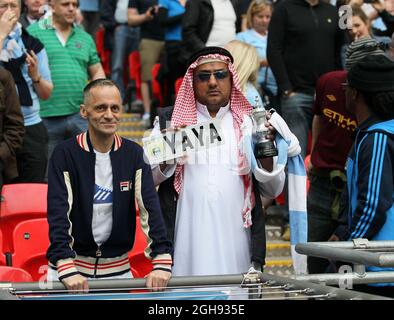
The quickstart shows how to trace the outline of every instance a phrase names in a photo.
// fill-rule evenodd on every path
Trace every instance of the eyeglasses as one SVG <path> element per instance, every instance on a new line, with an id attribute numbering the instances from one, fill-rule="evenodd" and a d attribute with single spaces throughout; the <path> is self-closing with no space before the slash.
<path id="1" fill-rule="evenodd" d="M 198 73 L 195 75 L 196 79 L 197 79 L 202 82 L 208 82 L 213 74 L 216 80 L 222 80 L 228 77 L 229 73 L 228 70 L 217 70 L 219 71 L 209 72 L 202 72 Z"/>

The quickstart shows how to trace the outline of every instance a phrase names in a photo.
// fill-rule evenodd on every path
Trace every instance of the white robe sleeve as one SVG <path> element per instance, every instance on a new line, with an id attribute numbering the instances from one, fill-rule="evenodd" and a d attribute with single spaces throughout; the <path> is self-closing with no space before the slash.
<path id="1" fill-rule="evenodd" d="M 258 167 L 256 167 L 253 173 L 256 179 L 259 183 L 259 187 L 260 193 L 264 197 L 273 199 L 280 195 L 283 190 L 285 182 L 285 174 L 284 170 L 280 170 L 277 174 L 272 176 L 267 180 L 267 176 L 270 172 L 261 167 L 260 161 L 257 161 Z M 274 169 L 276 166 L 276 157 L 273 158 L 274 164 Z"/>
<path id="2" fill-rule="evenodd" d="M 171 177 L 174 173 L 176 168 L 176 164 L 167 165 L 163 173 L 161 170 L 159 164 L 152 164 L 151 167 L 154 184 L 156 186 L 157 186 L 167 179 Z M 156 119 L 155 120 L 154 127 L 150 135 L 151 136 L 159 135 L 161 133 L 160 131 L 158 118 Z"/>

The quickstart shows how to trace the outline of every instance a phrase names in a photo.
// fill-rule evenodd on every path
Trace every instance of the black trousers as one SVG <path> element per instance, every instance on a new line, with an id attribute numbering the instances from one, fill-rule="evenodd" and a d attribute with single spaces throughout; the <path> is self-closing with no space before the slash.
<path id="1" fill-rule="evenodd" d="M 175 99 L 175 83 L 178 78 L 183 77 L 186 71 L 186 67 L 179 61 L 179 57 L 181 50 L 180 41 L 167 41 L 165 44 L 165 48 L 167 69 L 167 73 L 165 76 L 167 82 L 164 105 L 167 106 L 174 105 Z"/>
<path id="2" fill-rule="evenodd" d="M 19 175 L 14 181 L 16 183 L 42 183 L 46 182 L 45 179 L 46 170 L 48 159 L 48 135 L 47 130 L 42 121 L 35 125 L 25 127 L 25 132 L 22 149 L 17 154 L 17 163 Z"/>

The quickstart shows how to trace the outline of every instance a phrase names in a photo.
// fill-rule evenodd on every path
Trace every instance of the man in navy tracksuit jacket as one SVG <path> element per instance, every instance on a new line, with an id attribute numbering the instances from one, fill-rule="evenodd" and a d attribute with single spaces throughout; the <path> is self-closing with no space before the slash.
<path id="1" fill-rule="evenodd" d="M 348 226 L 348 234 L 343 234 L 340 240 L 350 240 L 358 238 L 366 238 L 370 240 L 394 240 L 394 178 L 393 174 L 394 156 L 394 63 L 382 54 L 373 56 L 368 56 L 357 63 L 350 69 L 345 91 L 347 107 L 355 116 L 359 125 L 356 134 L 355 141 L 347 162 Z M 371 266 L 367 271 L 381 271 L 394 270 L 394 268 L 382 268 Z M 393 288 L 386 288 L 390 295 L 394 294 Z M 371 292 L 384 294 L 388 292 L 367 290 Z M 383 286 L 393 286 L 394 283 L 384 283 Z M 340 235 L 337 230 L 336 235 Z"/>
<path id="2" fill-rule="evenodd" d="M 135 198 L 139 206 L 141 226 L 147 237 L 148 246 L 145 251 L 146 257 L 152 260 L 153 270 L 147 277 L 147 286 L 155 290 L 166 285 L 171 275 L 172 255 L 172 243 L 168 241 L 165 227 L 149 164 L 144 161 L 143 150 L 138 144 L 120 137 L 115 133 L 118 127 L 122 105 L 119 91 L 111 80 L 99 79 L 90 83 L 84 90 L 84 105 L 81 105 L 81 116 L 88 120 L 89 130 L 57 146 L 50 161 L 48 173 L 48 219 L 51 243 L 47 253 L 50 268 L 48 275 L 55 273 L 68 289 L 75 291 L 80 290 L 88 290 L 87 278 L 111 278 L 131 275 L 128 253 L 133 247 L 136 225 Z"/>

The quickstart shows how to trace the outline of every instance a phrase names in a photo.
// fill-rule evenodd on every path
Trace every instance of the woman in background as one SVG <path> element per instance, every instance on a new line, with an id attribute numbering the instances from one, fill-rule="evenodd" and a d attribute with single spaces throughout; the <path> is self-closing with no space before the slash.
<path id="1" fill-rule="evenodd" d="M 260 65 L 260 59 L 255 48 L 251 45 L 238 40 L 233 40 L 226 44 L 225 48 L 230 52 L 234 59 L 233 65 L 236 70 L 238 76 L 241 89 L 243 93 L 251 105 L 254 106 L 257 98 L 259 105 L 264 104 L 256 87 L 258 73 Z M 268 198 L 262 197 L 263 208 L 268 208 L 272 204 L 273 200 Z M 268 109 L 268 108 L 265 104 L 265 108 Z"/>
<path id="2" fill-rule="evenodd" d="M 357 40 L 361 38 L 371 38 L 382 44 L 382 49 L 386 51 L 386 55 L 389 56 L 389 44 L 391 43 L 391 39 L 389 37 L 381 36 L 377 36 L 373 34 L 370 20 L 364 11 L 361 7 L 356 5 L 357 6 L 352 6 L 351 28 L 349 31 L 349 41 L 351 42 Z M 345 53 L 347 48 L 350 44 L 345 44 L 342 49 L 342 65 L 345 66 Z"/>
<path id="3" fill-rule="evenodd" d="M 260 61 L 259 60 L 260 65 L 257 82 L 262 91 L 262 95 L 269 98 L 271 107 L 278 108 L 279 104 L 279 100 L 277 97 L 277 85 L 273 74 L 268 65 L 266 54 L 267 47 L 268 29 L 272 14 L 273 9 L 272 5 L 264 1 L 259 1 L 253 0 L 250 4 L 247 13 L 247 22 L 248 30 L 241 32 L 236 35 L 236 39 L 247 43 L 256 48 Z"/>
<path id="4" fill-rule="evenodd" d="M 237 40 L 233 40 L 226 44 L 225 47 L 232 55 L 234 59 L 234 63 L 233 64 L 237 72 L 241 89 L 247 99 L 252 106 L 255 104 L 256 96 L 258 99 L 260 104 L 262 104 L 262 100 L 258 91 L 256 87 L 257 81 L 258 72 L 260 64 L 260 60 L 256 50 L 253 46 L 241 41 Z"/>

